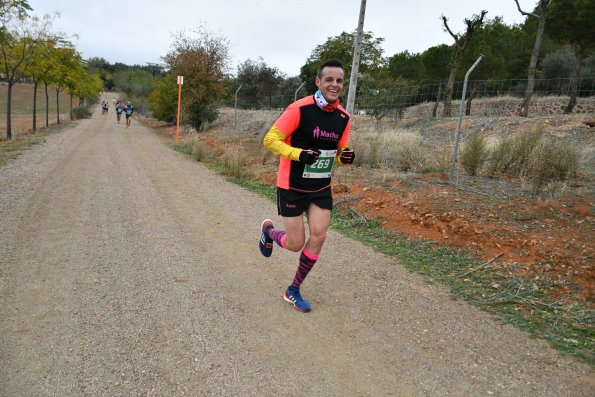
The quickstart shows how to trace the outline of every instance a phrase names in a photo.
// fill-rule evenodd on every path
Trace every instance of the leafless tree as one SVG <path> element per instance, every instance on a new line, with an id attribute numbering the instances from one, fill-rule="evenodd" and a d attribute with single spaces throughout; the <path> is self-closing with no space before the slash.
<path id="1" fill-rule="evenodd" d="M 545 27 L 546 14 L 553 0 L 539 0 L 537 8 L 539 14 L 526 12 L 522 10 L 517 0 L 514 0 L 519 11 L 522 15 L 534 17 L 538 19 L 538 26 L 533 49 L 530 60 L 528 71 L 528 77 L 526 93 L 520 110 L 520 115 L 527 118 L 529 105 L 533 93 L 536 67 Z"/>
<path id="2" fill-rule="evenodd" d="M 487 10 L 482 10 L 480 15 L 475 15 L 470 19 L 465 19 L 466 29 L 465 34 L 457 34 L 453 33 L 448 25 L 448 20 L 443 14 L 442 18 L 444 26 L 444 30 L 450 34 L 454 38 L 456 49 L 453 64 L 445 91 L 445 96 L 443 113 L 443 117 L 451 117 L 451 106 L 454 82 L 456 76 L 458 72 L 465 49 L 469 43 L 475 31 L 482 26 L 484 17 L 487 13 Z"/>

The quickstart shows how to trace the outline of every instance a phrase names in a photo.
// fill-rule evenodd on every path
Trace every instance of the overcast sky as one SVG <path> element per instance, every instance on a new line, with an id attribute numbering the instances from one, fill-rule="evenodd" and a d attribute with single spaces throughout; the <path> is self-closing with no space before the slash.
<path id="1" fill-rule="evenodd" d="M 54 23 L 54 29 L 78 37 L 70 39 L 84 58 L 102 57 L 111 63 L 121 62 L 130 65 L 162 62 L 161 58 L 170 50 L 173 33 L 184 31 L 188 33 L 203 23 L 212 34 L 228 39 L 231 59 L 230 72 L 235 74 L 238 64 L 248 59 L 257 60 L 262 57 L 268 66 L 277 68 L 288 76 L 296 76 L 315 47 L 344 32 L 354 32 L 357 27 L 361 0 L 323 1 L 317 0 L 174 0 L 113 1 L 63 0 L 27 0 L 36 16 L 59 11 L 61 15 Z M 385 57 L 407 50 L 413 53 L 419 53 L 435 45 L 453 43 L 453 39 L 444 30 L 440 16 L 445 14 L 454 33 L 464 32 L 464 18 L 468 18 L 484 9 L 488 11 L 487 18 L 502 16 L 506 24 L 521 23 L 525 19 L 518 11 L 514 0 L 367 0 L 364 30 L 373 33 L 373 38 L 384 38 L 383 48 Z M 532 11 L 538 0 L 519 0 L 524 11 Z"/>

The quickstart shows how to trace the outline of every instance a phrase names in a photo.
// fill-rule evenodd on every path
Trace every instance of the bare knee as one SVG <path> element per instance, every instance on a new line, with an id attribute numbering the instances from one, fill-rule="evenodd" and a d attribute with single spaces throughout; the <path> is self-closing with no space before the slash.
<path id="1" fill-rule="evenodd" d="M 315 246 L 322 247 L 326 239 L 327 234 L 326 230 L 315 231 L 317 230 L 311 230 L 309 239 L 311 243 L 315 245 Z"/>
<path id="2" fill-rule="evenodd" d="M 302 250 L 305 244 L 305 239 L 292 239 L 288 237 L 285 242 L 285 248 L 290 251 L 295 252 Z"/>

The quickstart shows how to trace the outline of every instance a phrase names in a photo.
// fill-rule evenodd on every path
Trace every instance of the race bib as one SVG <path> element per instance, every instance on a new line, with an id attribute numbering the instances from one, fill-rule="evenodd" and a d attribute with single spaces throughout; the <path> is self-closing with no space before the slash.
<path id="1" fill-rule="evenodd" d="M 302 176 L 305 178 L 329 178 L 332 172 L 332 168 L 334 163 L 337 150 L 321 150 L 320 155 L 316 162 L 310 165 L 306 165 Z"/>

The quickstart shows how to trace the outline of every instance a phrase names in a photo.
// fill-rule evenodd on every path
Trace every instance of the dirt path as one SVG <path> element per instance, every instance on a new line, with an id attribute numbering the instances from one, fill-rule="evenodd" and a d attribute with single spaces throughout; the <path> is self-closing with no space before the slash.
<path id="1" fill-rule="evenodd" d="M 115 123 L 113 111 L 103 117 L 97 108 L 93 117 L 49 138 L 47 143 L 30 151 L 0 170 L 0 396 L 142 395 L 262 395 L 361 396 L 416 395 L 591 396 L 595 393 L 592 368 L 556 354 L 545 342 L 531 339 L 517 329 L 498 323 L 464 302 L 452 300 L 446 290 L 431 284 L 361 244 L 331 232 L 321 258 L 302 289 L 315 308 L 309 315 L 296 312 L 281 297 L 295 270 L 297 256 L 276 248 L 271 259 L 261 257 L 256 246 L 260 221 L 275 212 L 274 204 L 227 182 L 214 173 L 168 148 L 157 135 L 135 122 L 129 130 Z"/>

